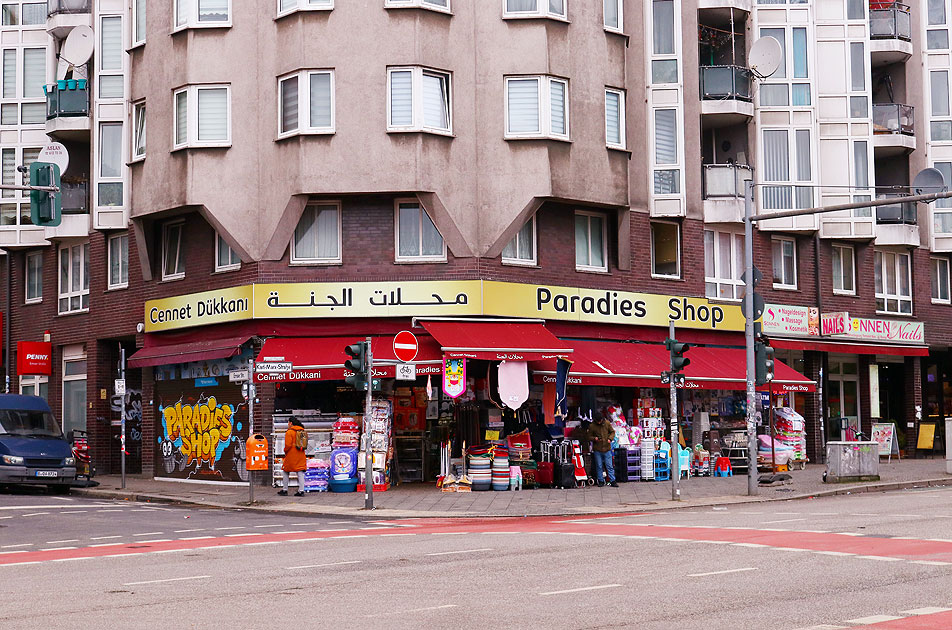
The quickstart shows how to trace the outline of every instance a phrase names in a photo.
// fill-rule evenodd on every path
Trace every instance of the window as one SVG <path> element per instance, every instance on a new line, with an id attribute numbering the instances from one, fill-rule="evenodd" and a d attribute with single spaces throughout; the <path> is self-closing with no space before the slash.
<path id="1" fill-rule="evenodd" d="M 834 245 L 832 248 L 832 258 L 833 292 L 836 294 L 855 295 L 855 262 L 854 248 L 850 246 L 840 245 Z"/>
<path id="2" fill-rule="evenodd" d="M 188 28 L 231 27 L 231 0 L 175 0 L 174 23 L 174 31 Z"/>
<path id="3" fill-rule="evenodd" d="M 937 235 L 940 234 L 944 236 L 952 233 L 952 199 L 939 199 L 934 204 L 934 213 L 933 220 L 934 230 Z M 934 162 L 933 167 L 942 172 L 946 182 L 952 181 L 952 162 Z"/>
<path id="4" fill-rule="evenodd" d="M 811 96 L 809 77 L 807 29 L 803 27 L 794 27 L 789 29 L 773 27 L 760 29 L 761 37 L 771 36 L 781 44 L 781 62 L 776 72 L 760 82 L 759 97 L 761 107 L 810 106 Z"/>
<path id="5" fill-rule="evenodd" d="M 765 129 L 763 133 L 763 163 L 764 183 L 787 182 L 787 185 L 768 185 L 763 188 L 763 208 L 768 209 L 803 209 L 813 207 L 813 188 L 807 184 L 812 181 L 811 133 L 809 129 Z M 792 185 L 797 182 L 805 182 L 802 186 Z"/>
<path id="6" fill-rule="evenodd" d="M 146 20 L 147 10 L 146 8 L 147 0 L 134 0 L 132 7 L 132 31 L 131 40 L 134 47 L 145 43 L 146 39 Z"/>
<path id="7" fill-rule="evenodd" d="M 87 426 L 87 409 L 86 382 L 87 361 L 81 346 L 75 347 L 67 347 L 63 351 L 63 412 L 62 416 L 64 433 L 76 430 L 86 431 Z"/>
<path id="8" fill-rule="evenodd" d="M 654 114 L 654 160 L 655 168 L 653 174 L 653 189 L 655 195 L 674 194 L 680 194 L 680 187 L 681 171 L 677 168 L 665 168 L 666 165 L 679 165 L 679 148 L 677 115 L 678 111 L 674 109 L 655 109 Z"/>
<path id="9" fill-rule="evenodd" d="M 100 161 L 99 176 L 99 181 L 97 185 L 97 205 L 104 207 L 122 207 L 124 203 L 123 183 L 122 179 L 124 166 L 123 157 L 123 123 L 119 122 L 100 123 L 99 146 L 99 157 Z"/>
<path id="10" fill-rule="evenodd" d="M 910 254 L 875 250 L 875 293 L 877 310 L 884 313 L 907 314 L 912 314 L 911 277 Z"/>
<path id="11" fill-rule="evenodd" d="M 560 19 L 566 19 L 566 4 L 567 0 L 503 0 L 504 6 L 504 18 L 539 17 L 546 17 Z"/>
<path id="12" fill-rule="evenodd" d="M 446 247 L 442 237 L 432 220 L 427 213 L 416 200 L 396 200 L 395 205 L 395 241 L 396 261 L 437 261 L 442 262 L 446 260 Z"/>
<path id="13" fill-rule="evenodd" d="M 3 184 L 14 185 L 22 183 L 22 176 L 17 170 L 17 165 L 29 166 L 36 161 L 41 150 L 37 148 L 26 148 L 7 147 L 0 149 L 0 180 Z M 29 202 L 29 191 L 1 190 L 0 197 L 6 198 L 19 198 Z M 16 216 L 14 212 L 8 216 L 13 219 L 11 223 L 6 220 L 0 221 L 0 225 L 17 225 Z M 27 203 L 25 214 L 26 221 L 20 224 L 31 225 L 29 205 Z"/>
<path id="14" fill-rule="evenodd" d="M 569 110 L 568 95 L 568 84 L 567 80 L 544 76 L 534 77 L 507 77 L 505 81 L 506 103 L 506 138 L 514 139 L 546 137 L 560 139 L 568 139 Z"/>
<path id="15" fill-rule="evenodd" d="M 865 11 L 865 4 L 864 0 L 847 0 L 847 20 L 863 20 L 866 18 Z"/>
<path id="16" fill-rule="evenodd" d="M 341 212 L 339 203 L 322 203 L 318 204 L 309 204 L 305 209 L 294 232 L 291 250 L 291 264 L 338 264 L 342 262 L 341 249 Z"/>
<path id="17" fill-rule="evenodd" d="M 0 105 L 0 125 L 35 124 L 46 124 L 46 100 L 43 86 L 46 81 L 46 48 L 7 48 L 2 51 L 2 96 L 3 101 Z"/>
<path id="18" fill-rule="evenodd" d="M 705 256 L 705 289 L 706 297 L 714 299 L 735 300 L 740 300 L 744 287 L 741 278 L 744 268 L 744 235 L 740 233 L 735 233 L 716 230 L 705 230 L 704 236 Z"/>
<path id="19" fill-rule="evenodd" d="M 602 214 L 580 211 L 576 211 L 575 218 L 576 270 L 587 271 L 599 271 L 608 272 L 607 249 L 607 228 L 605 218 Z"/>
<path id="20" fill-rule="evenodd" d="M 216 272 L 235 270 L 240 268 L 241 262 L 240 258 L 237 253 L 225 240 L 220 234 L 216 233 Z"/>
<path id="21" fill-rule="evenodd" d="M 651 83 L 656 84 L 677 84 L 679 79 L 676 32 L 676 18 L 674 0 L 652 0 L 652 44 Z"/>
<path id="22" fill-rule="evenodd" d="M 653 276 L 676 278 L 680 278 L 680 227 L 677 223 L 663 222 L 651 222 L 651 261 L 652 267 L 651 272 Z"/>
<path id="23" fill-rule="evenodd" d="M 534 215 L 521 227 L 519 231 L 502 251 L 502 262 L 505 264 L 524 265 L 537 265 L 536 238 L 536 218 Z"/>
<path id="24" fill-rule="evenodd" d="M 25 302 L 28 304 L 42 302 L 43 272 L 43 252 L 35 252 L 26 255 L 25 278 L 26 291 L 25 294 Z"/>
<path id="25" fill-rule="evenodd" d="M 603 10 L 604 18 L 604 26 L 606 30 L 621 32 L 623 31 L 623 4 L 622 0 L 604 0 Z"/>
<path id="26" fill-rule="evenodd" d="M 791 289 L 797 289 L 796 264 L 796 240 L 788 238 L 775 237 L 772 241 L 772 248 L 773 284 L 774 288 Z"/>
<path id="27" fill-rule="evenodd" d="M 624 91 L 610 88 L 606 88 L 605 93 L 606 145 L 612 148 L 625 149 L 626 145 L 625 114 L 625 95 Z"/>
<path id="28" fill-rule="evenodd" d="M 950 303 L 950 271 L 949 259 L 945 258 L 931 258 L 931 294 L 933 303 Z"/>
<path id="29" fill-rule="evenodd" d="M 16 2 L 2 4 L 2 26 L 32 26 L 45 25 L 47 17 L 47 4 L 44 2 L 26 2 L 22 3 Z"/>
<path id="30" fill-rule="evenodd" d="M 334 91 L 334 75 L 332 71 L 314 71 L 306 70 L 279 79 L 279 137 L 286 137 L 299 134 L 316 134 L 335 133 Z"/>
<path id="31" fill-rule="evenodd" d="M 450 13 L 450 0 L 385 0 L 385 7 L 390 8 L 418 8 L 429 9 L 437 11 Z"/>
<path id="32" fill-rule="evenodd" d="M 145 158 L 146 146 L 146 106 L 145 102 L 139 102 L 134 105 L 133 110 L 133 135 L 132 154 L 133 160 L 140 160 Z"/>
<path id="33" fill-rule="evenodd" d="M 118 16 L 101 17 L 99 64 L 98 87 L 100 99 L 122 99 L 124 95 L 124 83 L 123 70 L 125 54 L 122 33 L 122 18 Z"/>
<path id="34" fill-rule="evenodd" d="M 425 131 L 439 133 L 452 133 L 451 106 L 450 74 L 420 67 L 388 68 L 388 131 Z"/>
<path id="35" fill-rule="evenodd" d="M 162 280 L 174 280 L 184 278 L 185 274 L 185 257 L 182 248 L 182 240 L 183 222 L 165 224 L 163 230 L 162 253 Z"/>
<path id="36" fill-rule="evenodd" d="M 49 377 L 41 375 L 31 375 L 27 376 L 20 376 L 20 389 L 19 391 L 21 395 L 37 396 L 48 400 L 49 384 Z"/>
<path id="37" fill-rule="evenodd" d="M 332 10 L 334 7 L 334 0 L 278 0 L 277 5 L 277 13 L 279 17 L 296 11 L 313 10 Z"/>
<path id="38" fill-rule="evenodd" d="M 226 147 L 231 145 L 231 108 L 230 85 L 194 85 L 180 90 L 174 93 L 173 130 L 173 149 L 189 147 Z"/>
<path id="39" fill-rule="evenodd" d="M 58 312 L 62 314 L 86 311 L 89 307 L 89 243 L 72 245 L 64 245 L 59 250 L 59 260 L 60 264 L 59 275 L 59 289 Z"/>
<path id="40" fill-rule="evenodd" d="M 945 27 L 943 28 L 929 28 L 927 31 L 927 49 L 932 50 L 938 50 L 949 49 L 949 33 L 947 26 L 946 4 L 944 0 L 927 0 L 927 5 L 928 23 L 929 27 Z"/>

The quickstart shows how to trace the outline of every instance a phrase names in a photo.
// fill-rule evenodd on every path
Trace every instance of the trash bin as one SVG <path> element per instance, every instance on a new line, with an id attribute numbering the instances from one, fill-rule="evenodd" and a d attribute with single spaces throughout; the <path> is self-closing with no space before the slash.
<path id="1" fill-rule="evenodd" d="M 826 470 L 824 481 L 828 483 L 835 483 L 865 481 L 878 481 L 880 477 L 879 472 L 879 444 L 874 441 L 833 441 L 826 444 Z"/>
<path id="2" fill-rule="evenodd" d="M 264 435 L 256 434 L 249 437 L 246 442 L 246 470 L 268 470 L 269 464 L 269 455 L 268 442 Z"/>

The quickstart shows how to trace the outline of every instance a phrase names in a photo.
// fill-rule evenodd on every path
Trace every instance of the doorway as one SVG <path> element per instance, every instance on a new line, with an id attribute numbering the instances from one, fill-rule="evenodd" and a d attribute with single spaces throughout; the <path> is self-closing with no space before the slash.
<path id="1" fill-rule="evenodd" d="M 831 441 L 844 441 L 860 430 L 859 381 L 858 362 L 855 357 L 845 358 L 837 358 L 831 357 L 828 363 L 827 394 L 827 416 L 829 420 L 827 427 L 827 439 Z"/>

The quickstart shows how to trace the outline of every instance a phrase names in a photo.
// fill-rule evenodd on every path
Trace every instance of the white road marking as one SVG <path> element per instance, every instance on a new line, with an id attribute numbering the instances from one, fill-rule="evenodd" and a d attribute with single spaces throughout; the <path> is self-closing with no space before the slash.
<path id="1" fill-rule="evenodd" d="M 813 552 L 822 555 L 837 556 L 839 557 L 854 556 L 855 554 L 843 552 L 833 551 L 815 551 Z"/>
<path id="2" fill-rule="evenodd" d="M 888 557 L 868 555 L 858 555 L 857 558 L 874 560 L 881 561 L 889 562 L 902 561 L 901 558 Z"/>
<path id="3" fill-rule="evenodd" d="M 353 522 L 351 521 L 330 521 L 326 523 L 330 525 L 339 524 L 350 524 Z M 291 524 L 294 525 L 302 525 L 302 523 L 298 523 L 296 524 Z"/>
<path id="4" fill-rule="evenodd" d="M 201 579 L 207 579 L 212 576 L 203 575 L 201 576 L 195 576 L 174 578 L 144 581 L 124 583 L 123 586 L 129 586 L 150 584 L 170 582 Z"/>
<path id="5" fill-rule="evenodd" d="M 924 607 L 926 608 L 921 608 L 903 611 L 899 614 L 920 616 L 921 615 L 929 615 L 952 611 L 952 609 L 948 608 L 934 607 Z"/>
<path id="6" fill-rule="evenodd" d="M 93 547 L 101 547 L 116 546 L 120 546 L 124 544 L 119 542 L 115 542 L 113 543 L 102 543 L 98 544 L 90 545 L 91 549 Z"/>
<path id="7" fill-rule="evenodd" d="M 438 552 L 424 554 L 427 556 L 439 556 L 459 554 L 477 553 L 481 552 L 490 551 L 494 550 L 491 548 L 481 548 L 477 549 L 461 550 L 454 551 Z"/>
<path id="8" fill-rule="evenodd" d="M 690 574 L 686 577 L 701 577 L 734 573 L 741 572 L 753 571 L 758 569 L 754 567 L 749 567 L 745 568 L 742 568 L 709 572 L 706 573 Z"/>
<path id="9" fill-rule="evenodd" d="M 882 515 L 871 513 L 852 513 L 851 516 L 855 516 L 870 517 L 882 516 Z"/>
<path id="10" fill-rule="evenodd" d="M 164 542 L 170 542 L 173 540 L 169 539 L 151 539 L 147 540 L 135 541 L 137 543 L 144 544 L 148 544 Z"/>
<path id="11" fill-rule="evenodd" d="M 766 545 L 754 543 L 729 543 L 734 546 L 738 546 L 752 548 L 760 548 L 769 547 L 769 545 Z"/>
<path id="12" fill-rule="evenodd" d="M 204 528 L 197 528 L 193 529 L 189 529 L 175 530 L 174 531 L 173 533 L 185 533 L 189 532 L 206 531 L 206 529 Z"/>
<path id="13" fill-rule="evenodd" d="M 537 593 L 543 596 L 563 594 L 606 589 L 620 587 L 623 585 L 617 584 L 609 584 L 605 585 L 602 585 L 563 590 Z"/>
<path id="14" fill-rule="evenodd" d="M 113 539 L 120 538 L 123 536 L 119 535 L 111 535 L 107 536 L 91 537 L 90 540 L 100 540 Z"/>
<path id="15" fill-rule="evenodd" d="M 34 513 L 24 514 L 21 516 L 26 517 L 30 517 L 42 515 L 49 515 L 49 512 L 38 512 Z"/>
<path id="16" fill-rule="evenodd" d="M 338 566 L 356 564 L 363 562 L 358 560 L 354 560 L 352 561 L 346 561 L 330 563 L 323 564 L 309 565 L 305 565 L 286 567 L 286 569 L 299 569 L 318 568 L 334 566 Z"/>
<path id="17" fill-rule="evenodd" d="M 42 550 L 44 551 L 48 551 L 69 550 L 73 550 L 78 548 L 74 546 L 65 546 L 63 547 L 46 548 Z"/>
<path id="18" fill-rule="evenodd" d="M 0 548 L 16 548 L 20 547 L 33 546 L 33 543 L 23 543 L 19 544 L 13 544 L 0 546 Z"/>
<path id="19" fill-rule="evenodd" d="M 54 500 L 67 501 L 73 501 L 73 499 L 69 497 L 61 497 L 53 496 L 55 497 L 50 497 L 53 498 Z"/>
<path id="20" fill-rule="evenodd" d="M 923 561 L 919 560 L 917 561 L 910 561 L 910 563 L 931 566 L 946 566 L 952 564 L 948 562 L 934 561 Z"/>
<path id="21" fill-rule="evenodd" d="M 0 551 L 0 555 L 8 555 L 22 553 L 27 553 L 27 551 L 25 550 L 15 550 L 11 551 Z"/>
<path id="22" fill-rule="evenodd" d="M 0 511 L 17 511 L 39 509 L 55 509 L 60 510 L 60 509 L 84 507 L 84 508 L 95 507 L 99 507 L 103 505 L 110 505 L 108 504 L 97 504 L 75 505 L 51 504 L 46 505 L 37 505 L 15 506 L 4 506 L 0 507 Z"/>
<path id="23" fill-rule="evenodd" d="M 902 619 L 903 617 L 886 615 L 875 615 L 877 616 L 872 616 L 854 619 L 845 621 L 845 623 L 860 625 L 866 625 Z"/>
<path id="24" fill-rule="evenodd" d="M 457 605 L 447 604 L 449 605 L 444 605 L 429 607 L 414 609 L 403 611 L 398 611 L 382 613 L 374 615 L 365 615 L 368 618 L 384 616 L 388 616 L 411 613 L 432 611 L 453 608 L 457 607 Z"/>
<path id="25" fill-rule="evenodd" d="M 257 536 L 261 536 L 264 534 L 260 533 L 241 533 L 239 534 L 227 534 L 224 536 L 229 537 L 240 537 Z"/>
<path id="26" fill-rule="evenodd" d="M 195 536 L 193 537 L 185 537 L 178 539 L 181 540 L 196 540 L 207 539 L 211 539 L 214 537 L 210 536 Z"/>
<path id="27" fill-rule="evenodd" d="M 805 518 L 793 518 L 791 519 L 776 520 L 770 521 L 765 521 L 761 524 L 775 524 L 792 522 L 803 521 L 808 520 Z"/>
<path id="28" fill-rule="evenodd" d="M 59 513 L 61 514 L 72 514 L 85 513 L 88 511 L 86 510 L 73 510 L 69 511 L 63 511 Z"/>
<path id="29" fill-rule="evenodd" d="M 77 542 L 80 540 L 78 539 L 65 539 L 67 540 L 48 541 L 43 544 L 59 544 Z"/>
<path id="30" fill-rule="evenodd" d="M 123 510 L 113 509 L 101 509 L 96 511 L 99 513 L 106 513 L 119 512 Z"/>
<path id="31" fill-rule="evenodd" d="M 247 527 L 241 526 L 232 526 L 230 527 L 218 527 L 214 529 L 217 531 L 222 531 L 231 530 L 244 529 Z"/>
<path id="32" fill-rule="evenodd" d="M 258 528 L 267 528 L 280 527 L 284 527 L 284 525 L 282 524 L 267 524 L 265 525 L 257 525 L 253 527 Z"/>
<path id="33" fill-rule="evenodd" d="M 160 535 L 161 535 L 165 532 L 158 531 L 154 532 L 138 533 L 132 535 L 135 537 Z"/>

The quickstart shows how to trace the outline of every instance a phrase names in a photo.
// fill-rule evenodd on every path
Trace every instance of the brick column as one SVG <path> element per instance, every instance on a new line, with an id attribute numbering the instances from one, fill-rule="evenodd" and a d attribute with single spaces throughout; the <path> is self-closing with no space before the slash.
<path id="1" fill-rule="evenodd" d="M 155 474 L 154 466 L 155 458 L 155 451 L 158 447 L 156 440 L 155 411 L 154 400 L 154 370 L 151 366 L 141 369 L 142 389 L 142 475 L 152 478 Z"/>
<path id="2" fill-rule="evenodd" d="M 917 416 L 917 409 L 922 410 L 921 367 L 920 357 L 906 357 L 904 364 L 904 415 L 902 419 L 903 425 L 902 429 L 906 436 L 905 456 L 915 458 L 919 424 Z M 905 428 L 907 423 L 914 423 L 914 429 Z"/>
<path id="3" fill-rule="evenodd" d="M 805 376 L 818 383 L 817 392 L 805 394 L 805 412 L 804 416 L 805 424 L 807 457 L 812 462 L 822 462 L 823 455 L 822 448 L 823 440 L 821 423 L 822 403 L 820 393 L 821 389 L 820 378 L 820 371 L 822 364 L 822 353 L 811 351 L 804 351 Z"/>

